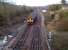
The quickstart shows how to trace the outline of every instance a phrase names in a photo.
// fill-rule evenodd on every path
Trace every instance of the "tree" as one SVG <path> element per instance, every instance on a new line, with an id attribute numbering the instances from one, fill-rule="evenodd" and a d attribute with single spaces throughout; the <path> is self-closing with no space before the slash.
<path id="1" fill-rule="evenodd" d="M 66 4 L 66 0 L 62 0 L 61 2 L 64 6 Z"/>
<path id="2" fill-rule="evenodd" d="M 55 11 L 61 9 L 63 7 L 61 5 L 57 4 L 58 5 L 53 5 L 49 6 L 48 10 L 49 9 L 51 11 Z"/>

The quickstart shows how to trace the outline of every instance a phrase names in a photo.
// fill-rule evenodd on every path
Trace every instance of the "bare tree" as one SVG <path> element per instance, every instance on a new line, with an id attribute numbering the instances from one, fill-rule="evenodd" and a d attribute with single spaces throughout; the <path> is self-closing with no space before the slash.
<path id="1" fill-rule="evenodd" d="M 66 4 L 66 0 L 61 0 L 61 2 L 64 6 Z"/>

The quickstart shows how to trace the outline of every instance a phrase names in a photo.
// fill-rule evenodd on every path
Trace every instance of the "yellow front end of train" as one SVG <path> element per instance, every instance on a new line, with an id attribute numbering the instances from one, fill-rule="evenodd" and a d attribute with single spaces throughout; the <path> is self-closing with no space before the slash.
<path id="1" fill-rule="evenodd" d="M 33 24 L 33 20 L 32 16 L 29 16 L 27 19 L 27 23 L 29 24 Z"/>

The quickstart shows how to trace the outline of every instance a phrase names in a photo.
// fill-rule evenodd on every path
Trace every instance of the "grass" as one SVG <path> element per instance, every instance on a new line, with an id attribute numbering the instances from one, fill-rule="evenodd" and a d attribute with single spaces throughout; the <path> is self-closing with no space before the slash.
<path id="1" fill-rule="evenodd" d="M 68 32 L 55 32 L 54 36 L 53 37 L 53 41 L 52 45 L 54 49 L 55 50 L 68 50 Z"/>

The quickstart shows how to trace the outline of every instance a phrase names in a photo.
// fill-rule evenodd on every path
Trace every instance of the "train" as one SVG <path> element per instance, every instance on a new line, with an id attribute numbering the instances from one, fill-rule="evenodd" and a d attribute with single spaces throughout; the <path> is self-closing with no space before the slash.
<path id="1" fill-rule="evenodd" d="M 34 20 L 33 20 L 32 16 L 28 16 L 27 19 L 27 23 L 29 24 L 33 24 Z"/>
<path id="2" fill-rule="evenodd" d="M 32 24 L 36 22 L 37 18 L 35 15 L 35 17 L 29 16 L 27 18 L 27 22 L 28 24 Z"/>
<path id="3" fill-rule="evenodd" d="M 28 20 L 26 20 L 28 24 L 32 24 L 36 23 L 36 22 L 38 18 L 38 16 L 37 18 L 38 14 L 37 11 L 33 10 L 33 12 L 29 14 L 27 18 L 26 19 Z"/>

